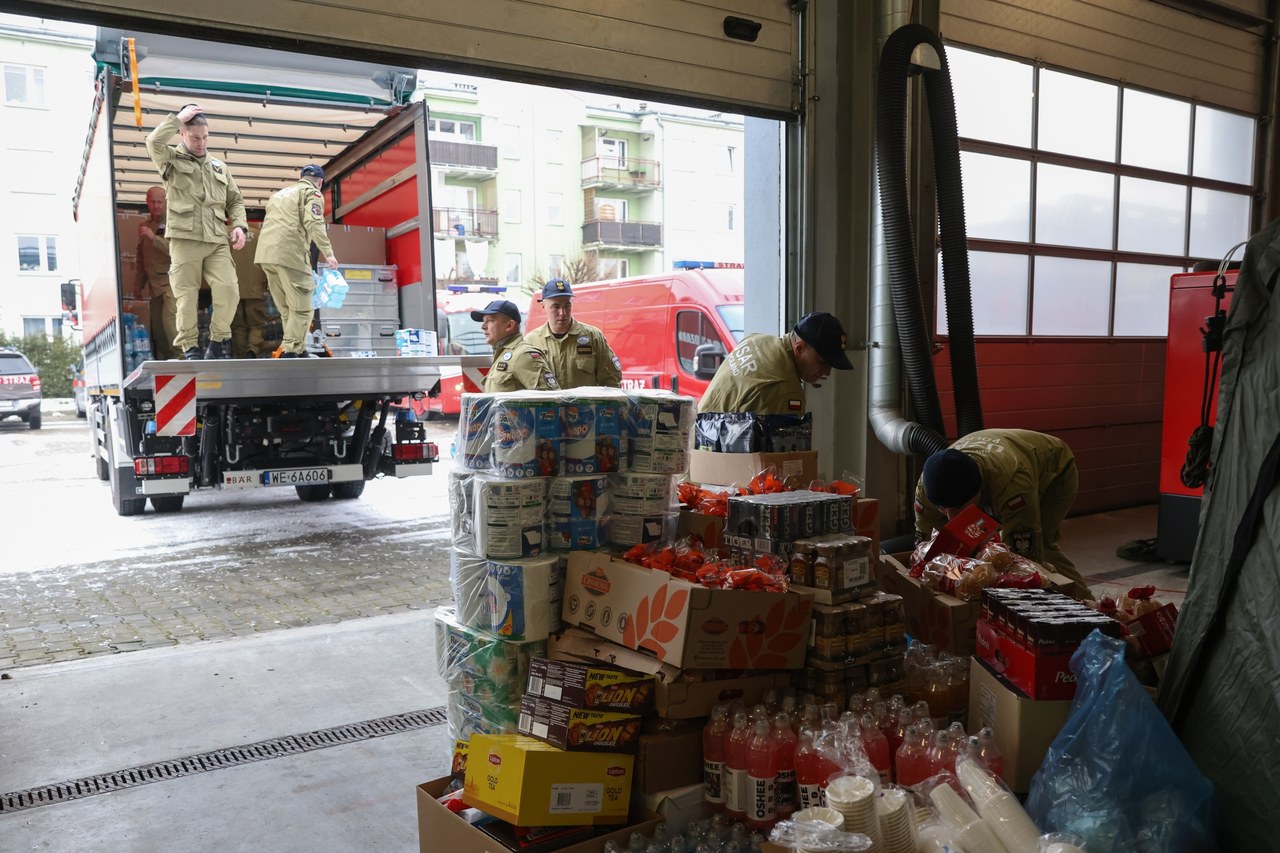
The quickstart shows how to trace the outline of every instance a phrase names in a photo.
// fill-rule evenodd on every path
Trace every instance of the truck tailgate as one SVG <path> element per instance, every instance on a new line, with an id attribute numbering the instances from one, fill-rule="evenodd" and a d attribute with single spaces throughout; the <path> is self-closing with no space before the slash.
<path id="1" fill-rule="evenodd" d="M 440 379 L 442 366 L 459 366 L 459 356 L 416 356 L 406 357 L 199 360 L 195 361 L 146 361 L 128 376 L 124 384 L 126 391 L 154 392 L 156 374 L 195 378 L 197 399 L 204 402 L 219 401 L 279 400 L 289 398 L 311 398 L 354 399 L 389 396 L 394 397 L 429 391 Z"/>

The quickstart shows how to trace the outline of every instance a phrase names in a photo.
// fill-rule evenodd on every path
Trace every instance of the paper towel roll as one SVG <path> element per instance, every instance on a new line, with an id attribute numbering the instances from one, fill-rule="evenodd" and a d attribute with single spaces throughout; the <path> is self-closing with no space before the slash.
<path id="1" fill-rule="evenodd" d="M 560 462 L 560 474 L 574 476 L 617 472 L 626 468 L 626 446 L 623 440 L 624 412 L 630 402 L 623 392 L 603 393 L 597 395 L 568 398 L 561 401 L 559 408 L 562 440 Z"/>
<path id="2" fill-rule="evenodd" d="M 555 398 L 541 392 L 525 392 L 494 395 L 490 413 L 493 437 L 493 467 L 501 476 L 517 479 L 556 476 L 559 471 L 560 434 L 561 430 L 558 406 Z"/>
<path id="3" fill-rule="evenodd" d="M 460 414 L 455 459 L 459 467 L 475 470 L 486 470 L 492 468 L 492 430 L 490 422 L 490 410 L 493 399 L 491 394 L 465 393 L 460 396 Z"/>
<path id="4" fill-rule="evenodd" d="M 476 548 L 474 526 L 475 522 L 474 501 L 474 472 L 463 468 L 454 468 L 449 475 L 448 489 L 451 521 L 452 542 L 456 546 L 475 552 Z"/>
<path id="5" fill-rule="evenodd" d="M 560 613 L 560 595 L 553 602 L 550 596 L 553 586 L 553 578 L 557 573 L 558 557 L 553 555 L 532 559 L 506 562 L 488 561 L 485 597 L 489 630 L 504 639 L 519 640 L 545 640 L 552 629 L 552 613 Z M 557 589 L 561 596 L 564 588 L 561 584 Z"/>
<path id="6" fill-rule="evenodd" d="M 481 557 L 456 546 L 450 550 L 450 581 L 455 607 L 455 618 L 463 625 L 474 628 L 489 629 L 491 624 L 486 598 L 489 562 Z"/>
<path id="7" fill-rule="evenodd" d="M 549 511 L 552 547 L 561 550 L 588 550 L 600 547 L 607 541 L 607 527 L 610 514 L 610 482 L 607 474 L 579 477 L 560 477 L 552 480 L 549 492 Z"/>
<path id="8" fill-rule="evenodd" d="M 694 402 L 692 398 L 656 390 L 643 392 L 630 392 L 631 404 L 629 408 L 628 426 L 630 468 L 634 471 L 654 473 L 679 474 L 688 469 L 689 460 L 688 456 L 695 416 Z"/>
<path id="9" fill-rule="evenodd" d="M 475 553 L 490 559 L 515 559 L 538 556 L 543 551 L 547 505 L 545 494 L 547 481 L 541 479 L 523 480 L 510 480 L 486 473 L 475 473 L 473 477 L 473 497 Z"/>

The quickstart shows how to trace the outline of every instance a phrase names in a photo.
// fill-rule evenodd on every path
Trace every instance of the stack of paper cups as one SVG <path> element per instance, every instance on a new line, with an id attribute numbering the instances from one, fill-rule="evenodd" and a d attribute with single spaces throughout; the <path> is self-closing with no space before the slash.
<path id="1" fill-rule="evenodd" d="M 881 850 L 885 853 L 916 853 L 916 840 L 911 805 L 906 794 L 899 790 L 884 790 L 877 801 L 877 809 L 882 841 Z"/>
<path id="2" fill-rule="evenodd" d="M 612 486 L 610 536 L 612 544 L 624 548 L 660 540 L 672 531 L 678 512 L 674 510 L 674 479 L 671 475 L 628 472 L 612 475 L 611 480 Z"/>
<path id="3" fill-rule="evenodd" d="M 844 823 L 844 816 L 834 809 L 827 807 L 811 807 L 794 812 L 791 818 L 795 825 L 795 853 L 811 853 L 810 848 L 803 846 L 807 831 L 820 830 L 841 830 Z"/>
<path id="4" fill-rule="evenodd" d="M 681 474 L 687 470 L 695 414 L 694 399 L 656 390 L 649 392 L 632 392 L 629 410 L 628 426 L 631 470 L 649 473 Z"/>
<path id="5" fill-rule="evenodd" d="M 1040 832 L 1015 796 L 1002 787 L 989 772 L 977 762 L 972 760 L 961 760 L 957 767 L 957 777 L 968 792 L 980 815 L 1008 850 L 1038 850 Z"/>
<path id="6" fill-rule="evenodd" d="M 492 559 L 508 559 L 537 556 L 542 552 L 546 511 L 546 481 L 541 479 L 523 481 L 502 479 L 491 475 L 477 473 L 475 477 L 473 502 L 475 516 L 474 527 L 477 555 Z"/>
<path id="7" fill-rule="evenodd" d="M 844 819 L 843 831 L 864 834 L 872 840 L 874 850 L 881 850 L 881 835 L 877 811 L 875 786 L 870 780 L 860 776 L 843 776 L 830 780 L 826 790 L 827 805 L 841 814 Z"/>
<path id="8" fill-rule="evenodd" d="M 605 474 L 581 477 L 559 477 L 552 481 L 549 495 L 552 546 L 559 550 L 589 550 L 601 547 L 607 542 L 607 527 L 610 516 L 610 480 Z"/>
<path id="9" fill-rule="evenodd" d="M 936 785 L 929 795 L 946 823 L 954 830 L 954 840 L 968 853 L 1009 853 L 987 825 L 964 801 L 949 784 Z"/>

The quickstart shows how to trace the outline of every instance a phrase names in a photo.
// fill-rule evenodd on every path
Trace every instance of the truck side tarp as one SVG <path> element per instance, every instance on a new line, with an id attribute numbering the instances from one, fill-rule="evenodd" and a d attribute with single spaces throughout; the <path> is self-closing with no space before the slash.
<path id="1" fill-rule="evenodd" d="M 1274 472 L 1260 477 L 1280 436 L 1280 295 L 1275 291 L 1280 270 L 1280 222 L 1273 223 L 1250 238 L 1227 319 L 1211 467 L 1184 607 L 1178 622 L 1174 645 L 1158 701 L 1199 767 L 1217 785 L 1222 850 L 1272 850 L 1280 836 L 1280 812 L 1272 801 L 1280 787 L 1280 635 L 1275 627 L 1280 607 L 1280 490 L 1275 489 Z"/>

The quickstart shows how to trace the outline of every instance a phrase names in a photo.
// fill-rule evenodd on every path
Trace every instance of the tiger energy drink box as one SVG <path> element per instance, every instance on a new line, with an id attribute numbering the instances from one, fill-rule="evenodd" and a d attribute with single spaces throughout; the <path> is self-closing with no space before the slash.
<path id="1" fill-rule="evenodd" d="M 642 719 L 639 715 L 573 707 L 569 704 L 526 693 L 521 700 L 517 732 L 571 752 L 602 752 L 634 755 L 637 751 Z"/>
<path id="2" fill-rule="evenodd" d="M 527 694 L 559 701 L 578 708 L 617 711 L 640 715 L 654 712 L 654 678 L 650 675 L 641 675 L 622 668 L 601 664 L 590 664 L 537 658 L 530 661 Z"/>

